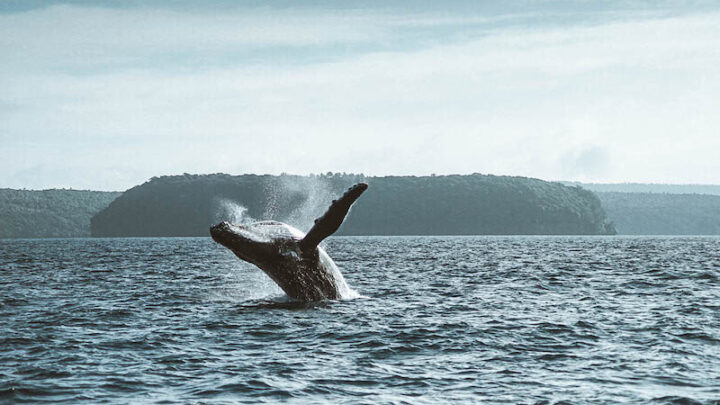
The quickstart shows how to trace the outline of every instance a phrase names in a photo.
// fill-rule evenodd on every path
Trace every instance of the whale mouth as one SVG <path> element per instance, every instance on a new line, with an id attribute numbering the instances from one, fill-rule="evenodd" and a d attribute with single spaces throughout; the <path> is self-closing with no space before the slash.
<path id="1" fill-rule="evenodd" d="M 230 231 L 233 227 L 239 227 L 239 226 L 231 224 L 231 223 L 227 221 L 223 221 L 211 227 L 210 226 L 210 231 L 211 235 L 219 235 L 226 232 Z"/>
<path id="2" fill-rule="evenodd" d="M 267 236 L 246 226 L 234 224 L 224 221 L 210 228 L 210 235 L 214 241 L 234 251 L 245 251 L 250 249 L 257 248 L 264 244 L 268 244 L 272 241 Z"/>
<path id="3" fill-rule="evenodd" d="M 217 242 L 222 244 L 226 240 L 233 234 L 233 225 L 226 221 L 224 221 L 210 228 L 210 234 L 213 239 Z"/>

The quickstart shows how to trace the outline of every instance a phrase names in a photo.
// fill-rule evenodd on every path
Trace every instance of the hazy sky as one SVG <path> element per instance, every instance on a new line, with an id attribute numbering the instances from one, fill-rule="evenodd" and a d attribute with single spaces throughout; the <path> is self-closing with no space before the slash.
<path id="1" fill-rule="evenodd" d="M 720 183 L 720 8 L 715 1 L 565 1 L 499 1 L 255 2 L 0 2 L 0 187 L 33 188 L 63 187 L 123 190 L 156 175 L 190 173 L 311 173 L 335 171 L 374 174 L 485 173 L 530 176 L 544 179 L 613 182 Z"/>

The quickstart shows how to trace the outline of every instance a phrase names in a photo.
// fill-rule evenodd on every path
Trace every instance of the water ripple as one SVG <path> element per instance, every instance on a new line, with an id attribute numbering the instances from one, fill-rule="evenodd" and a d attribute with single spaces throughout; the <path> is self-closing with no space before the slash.
<path id="1" fill-rule="evenodd" d="M 717 404 L 720 399 L 720 255 L 720 238 L 525 237 L 335 237 L 326 246 L 360 299 L 300 304 L 287 298 L 263 273 L 213 245 L 208 238 L 29 240 L 0 240 L 0 403 L 338 403 L 521 403 L 525 404 L 604 403 Z"/>

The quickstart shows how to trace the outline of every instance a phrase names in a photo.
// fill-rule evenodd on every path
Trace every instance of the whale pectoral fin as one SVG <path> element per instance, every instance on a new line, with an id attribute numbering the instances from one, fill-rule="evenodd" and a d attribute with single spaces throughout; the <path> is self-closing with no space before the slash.
<path id="1" fill-rule="evenodd" d="M 358 183 L 350 188 L 338 199 L 333 201 L 329 208 L 324 215 L 315 220 L 315 224 L 301 241 L 300 246 L 303 251 L 308 252 L 315 249 L 321 241 L 336 232 L 344 220 L 351 206 L 369 186 L 365 183 Z"/>

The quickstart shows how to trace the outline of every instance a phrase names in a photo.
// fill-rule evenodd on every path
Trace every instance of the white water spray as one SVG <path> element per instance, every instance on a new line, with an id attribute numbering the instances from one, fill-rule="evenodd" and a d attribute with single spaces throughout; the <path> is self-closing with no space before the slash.
<path id="1" fill-rule="evenodd" d="M 333 198 L 329 185 L 324 181 L 317 178 L 310 178 L 303 185 L 284 179 L 282 183 L 285 190 L 292 192 L 299 192 L 303 194 L 304 199 L 301 205 L 293 210 L 288 216 L 287 222 L 306 232 L 313 226 L 314 220 L 324 214 Z"/>
<path id="2" fill-rule="evenodd" d="M 215 210 L 215 222 L 223 221 L 227 221 L 234 224 L 248 224 L 254 222 L 255 220 L 247 214 L 247 208 L 234 201 L 224 198 L 218 198 L 214 200 Z"/>

